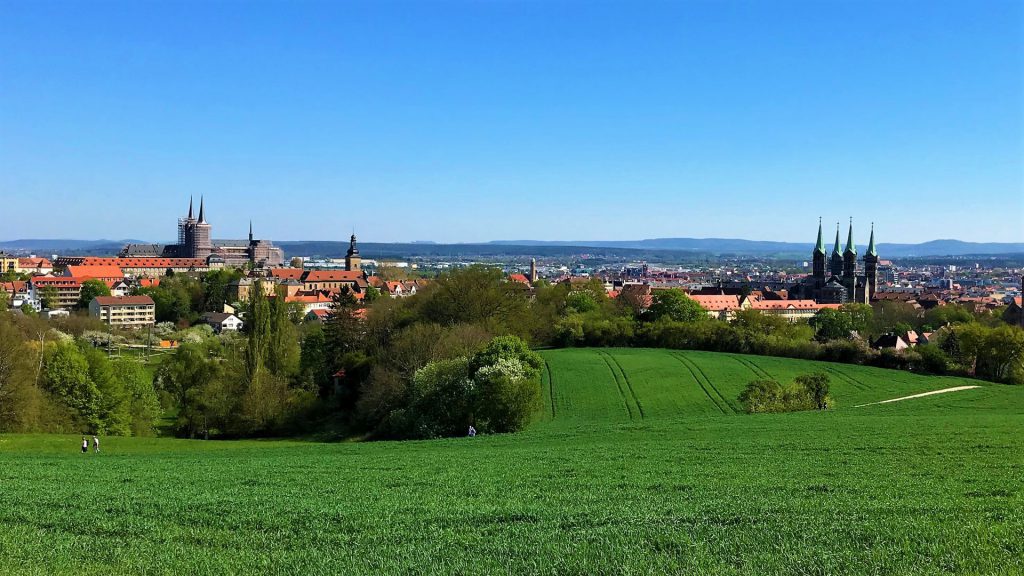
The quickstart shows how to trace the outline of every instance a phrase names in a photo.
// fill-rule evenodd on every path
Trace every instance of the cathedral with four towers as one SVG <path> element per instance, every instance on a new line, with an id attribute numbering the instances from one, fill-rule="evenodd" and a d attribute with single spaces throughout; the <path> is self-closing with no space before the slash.
<path id="1" fill-rule="evenodd" d="M 840 233 L 838 223 L 834 247 L 831 254 L 827 254 L 823 238 L 823 231 L 820 219 L 816 245 L 812 254 L 812 272 L 797 288 L 802 298 L 815 300 L 819 303 L 856 303 L 869 304 L 877 289 L 878 267 L 879 259 L 876 248 L 873 225 L 868 246 L 859 266 L 856 244 L 853 239 L 852 218 L 845 247 L 840 251 Z"/>

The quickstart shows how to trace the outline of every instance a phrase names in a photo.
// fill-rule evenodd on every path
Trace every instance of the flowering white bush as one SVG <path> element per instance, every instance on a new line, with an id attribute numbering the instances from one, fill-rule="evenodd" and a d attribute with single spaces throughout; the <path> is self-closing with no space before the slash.
<path id="1" fill-rule="evenodd" d="M 525 379 L 527 374 L 527 370 L 523 363 L 517 358 L 513 357 L 499 357 L 497 361 L 493 364 L 486 365 L 480 368 L 475 376 L 479 379 L 489 379 L 497 374 L 503 376 L 514 382 L 519 382 Z"/>

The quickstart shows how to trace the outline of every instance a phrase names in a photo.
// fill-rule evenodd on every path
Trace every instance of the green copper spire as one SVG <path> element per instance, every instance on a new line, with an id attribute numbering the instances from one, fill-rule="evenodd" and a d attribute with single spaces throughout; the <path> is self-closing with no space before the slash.
<path id="1" fill-rule="evenodd" d="M 853 241 L 852 222 L 852 217 L 850 223 L 848 237 L 844 253 L 851 253 L 855 255 L 857 254 L 856 247 Z"/>
<path id="2" fill-rule="evenodd" d="M 817 238 L 817 243 L 815 249 L 815 253 L 825 254 L 825 251 L 823 241 L 822 228 L 821 219 L 819 216 L 819 228 Z"/>
<path id="3" fill-rule="evenodd" d="M 869 243 L 867 250 L 867 255 L 873 256 L 877 256 L 877 253 L 875 245 L 873 226 L 873 222 L 871 226 L 871 231 Z"/>
<path id="4" fill-rule="evenodd" d="M 840 225 L 837 221 L 837 227 L 833 255 L 837 256 L 841 255 L 840 246 L 841 248 L 840 239 Z"/>

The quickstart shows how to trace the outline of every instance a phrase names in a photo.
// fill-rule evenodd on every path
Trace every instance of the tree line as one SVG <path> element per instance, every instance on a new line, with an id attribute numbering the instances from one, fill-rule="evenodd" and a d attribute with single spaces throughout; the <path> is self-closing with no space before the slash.
<path id="1" fill-rule="evenodd" d="M 314 435 L 325 437 L 415 438 L 463 434 L 470 424 L 482 432 L 510 432 L 524 427 L 539 400 L 541 361 L 531 350 L 538 347 L 625 346 L 710 350 L 867 364 L 937 374 L 961 374 L 999 382 L 1024 383 L 1024 331 L 1000 321 L 998 314 L 976 314 L 955 304 L 920 313 L 892 303 L 849 305 L 819 314 L 810 322 L 795 322 L 749 310 L 738 312 L 733 322 L 717 321 L 679 290 L 656 290 L 649 303 L 624 295 L 610 299 L 601 281 L 527 285 L 510 281 L 496 268 L 474 266 L 445 272 L 411 298 L 382 298 L 366 306 L 344 291 L 335 296 L 326 322 L 305 322 L 279 293 L 268 295 L 256 284 L 244 306 L 244 333 L 214 335 L 211 330 L 185 327 L 203 311 L 223 307 L 234 272 L 219 271 L 198 278 L 179 274 L 146 291 L 158 302 L 159 332 L 178 336 L 183 344 L 156 364 L 105 357 L 103 332 L 73 316 L 60 335 L 42 320 L 0 314 L 4 335 L 0 349 L 0 413 L 3 429 L 85 431 L 148 434 L 160 423 L 165 430 L 184 437 L 235 437 L 269 435 Z M 934 331 L 930 343 L 905 351 L 873 350 L 866 344 L 874 335 L 909 328 Z"/>

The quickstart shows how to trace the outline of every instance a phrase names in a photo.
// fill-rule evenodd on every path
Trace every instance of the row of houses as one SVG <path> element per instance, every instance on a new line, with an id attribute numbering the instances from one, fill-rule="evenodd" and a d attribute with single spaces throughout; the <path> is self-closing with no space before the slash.
<path id="1" fill-rule="evenodd" d="M 48 274 L 53 272 L 53 266 L 48 258 L 42 257 L 19 257 L 0 252 L 0 273 L 12 272 L 20 274 Z"/>
<path id="2" fill-rule="evenodd" d="M 335 294 L 346 289 L 358 301 L 364 301 L 370 287 L 377 289 L 383 294 L 396 298 L 412 296 L 428 282 L 422 279 L 403 281 L 386 281 L 377 276 L 367 275 L 362 271 L 334 270 L 306 270 L 298 268 L 271 268 L 266 276 L 256 276 L 244 277 L 232 283 L 229 289 L 229 300 L 239 302 L 247 301 L 252 291 L 259 285 L 266 296 L 274 297 L 279 291 L 283 293 L 286 302 L 301 304 L 304 314 L 317 310 L 328 310 Z"/>
<path id="3" fill-rule="evenodd" d="M 83 265 L 81 266 L 67 266 L 60 275 L 47 274 L 34 276 L 26 281 L 12 281 L 0 283 L 0 287 L 7 292 L 12 306 L 19 307 L 27 303 L 37 310 L 42 308 L 44 296 L 47 292 L 54 296 L 49 308 L 66 309 L 75 307 L 79 302 L 83 283 L 89 280 L 97 280 L 104 283 L 110 290 L 112 296 L 127 296 L 135 286 L 151 286 L 159 283 L 159 279 L 142 278 L 132 279 L 126 277 L 122 270 L 114 266 L 100 265 L 95 266 Z"/>
<path id="4" fill-rule="evenodd" d="M 788 299 L 786 292 L 759 291 L 755 290 L 747 294 L 699 293 L 687 293 L 688 297 L 697 302 L 711 318 L 729 321 L 735 319 L 737 313 L 744 310 L 756 310 L 764 314 L 782 317 L 792 322 L 805 321 L 825 309 L 837 309 L 841 305 L 820 303 L 809 299 Z M 648 284 L 626 284 L 617 289 L 609 290 L 610 297 L 623 299 L 642 310 L 650 306 L 653 293 L 660 288 L 655 288 Z"/>

